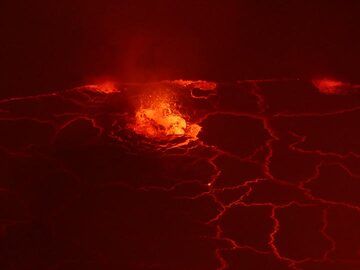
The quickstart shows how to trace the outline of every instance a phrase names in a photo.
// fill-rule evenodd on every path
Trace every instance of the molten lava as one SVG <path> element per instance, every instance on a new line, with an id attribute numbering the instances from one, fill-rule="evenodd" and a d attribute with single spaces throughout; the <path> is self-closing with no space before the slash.
<path id="1" fill-rule="evenodd" d="M 184 116 L 174 107 L 176 107 L 167 96 L 161 96 L 151 100 L 147 105 L 142 105 L 136 113 L 135 116 L 134 122 L 131 126 L 135 133 L 149 138 L 164 139 L 171 137 L 179 137 L 184 136 L 194 138 L 195 139 L 201 128 L 198 124 L 188 124 Z"/>
<path id="2" fill-rule="evenodd" d="M 134 269 L 158 269 L 185 270 L 189 269 L 294 270 L 360 270 L 360 230 L 360 158 L 359 131 L 360 101 L 356 84 L 328 80 L 319 81 L 319 89 L 309 86 L 309 81 L 276 79 L 225 83 L 213 91 L 201 89 L 191 81 L 153 83 L 109 84 L 88 85 L 63 91 L 31 96 L 0 99 L 0 192 L 0 261 L 1 269 Z M 330 97 L 323 93 L 333 93 L 335 88 L 341 92 Z"/>
<path id="3" fill-rule="evenodd" d="M 136 113 L 136 132 L 144 135 L 152 137 L 156 137 L 174 135 L 184 135 L 186 127 L 186 121 L 182 117 L 171 112 L 170 108 L 167 108 L 166 104 L 163 104 L 157 108 L 150 108 L 142 109 Z"/>

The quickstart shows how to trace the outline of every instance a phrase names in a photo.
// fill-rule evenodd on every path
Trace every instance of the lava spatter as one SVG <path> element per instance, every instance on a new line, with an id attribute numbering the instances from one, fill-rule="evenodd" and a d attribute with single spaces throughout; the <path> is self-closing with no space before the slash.
<path id="1" fill-rule="evenodd" d="M 177 108 L 177 104 L 173 97 L 164 93 L 148 95 L 145 100 L 141 100 L 141 105 L 137 110 L 133 122 L 128 126 L 136 132 L 136 133 L 152 139 L 164 139 L 171 137 L 179 137 L 183 136 L 195 138 L 200 130 L 200 126 L 196 124 L 190 124 L 189 120 L 187 121 Z"/>
<path id="2" fill-rule="evenodd" d="M 148 83 L 88 85 L 69 90 L 35 96 L 4 99 L 0 101 L 0 215 L 0 265 L 5 269 L 71 269 L 149 269 L 264 270 L 356 269 L 360 264 L 360 235 L 359 176 L 356 166 L 360 161 L 356 121 L 360 110 L 359 92 L 356 85 L 331 81 L 279 80 L 274 79 L 222 83 L 181 80 Z"/>

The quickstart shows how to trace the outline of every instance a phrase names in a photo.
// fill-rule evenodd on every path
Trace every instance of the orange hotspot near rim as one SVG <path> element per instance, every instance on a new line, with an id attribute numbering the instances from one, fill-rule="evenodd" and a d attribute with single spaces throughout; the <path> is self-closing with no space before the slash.
<path id="1" fill-rule="evenodd" d="M 159 92 L 157 93 L 141 97 L 139 109 L 136 111 L 133 123 L 130 126 L 134 131 L 136 133 L 143 136 L 154 139 L 168 139 L 176 137 L 186 137 L 196 139 L 201 127 L 196 124 L 192 124 L 187 121 L 186 117 L 179 112 L 178 107 L 173 96 L 164 92 Z"/>

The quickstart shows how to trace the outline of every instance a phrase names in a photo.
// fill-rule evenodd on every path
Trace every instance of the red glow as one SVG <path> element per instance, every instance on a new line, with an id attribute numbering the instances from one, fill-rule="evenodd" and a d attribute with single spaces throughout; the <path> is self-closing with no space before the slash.
<path id="1" fill-rule="evenodd" d="M 344 88 L 349 87 L 349 84 L 337 80 L 329 79 L 319 79 L 317 80 L 313 80 L 314 85 L 315 85 L 320 92 L 324 94 L 341 94 L 344 90 Z"/>

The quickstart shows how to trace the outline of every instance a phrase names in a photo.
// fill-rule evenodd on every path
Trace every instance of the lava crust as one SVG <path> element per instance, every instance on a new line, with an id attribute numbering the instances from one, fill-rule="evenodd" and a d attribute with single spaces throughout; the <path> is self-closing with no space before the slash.
<path id="1" fill-rule="evenodd" d="M 0 269 L 9 270 L 98 270 L 143 270 L 147 269 L 170 270 L 360 270 L 360 126 L 360 92 L 358 86 L 330 80 L 303 81 L 292 80 L 241 81 L 234 83 L 177 80 L 143 84 L 121 84 L 87 85 L 73 89 L 35 96 L 17 97 L 0 100 L 0 182 L 0 226 Z"/>

